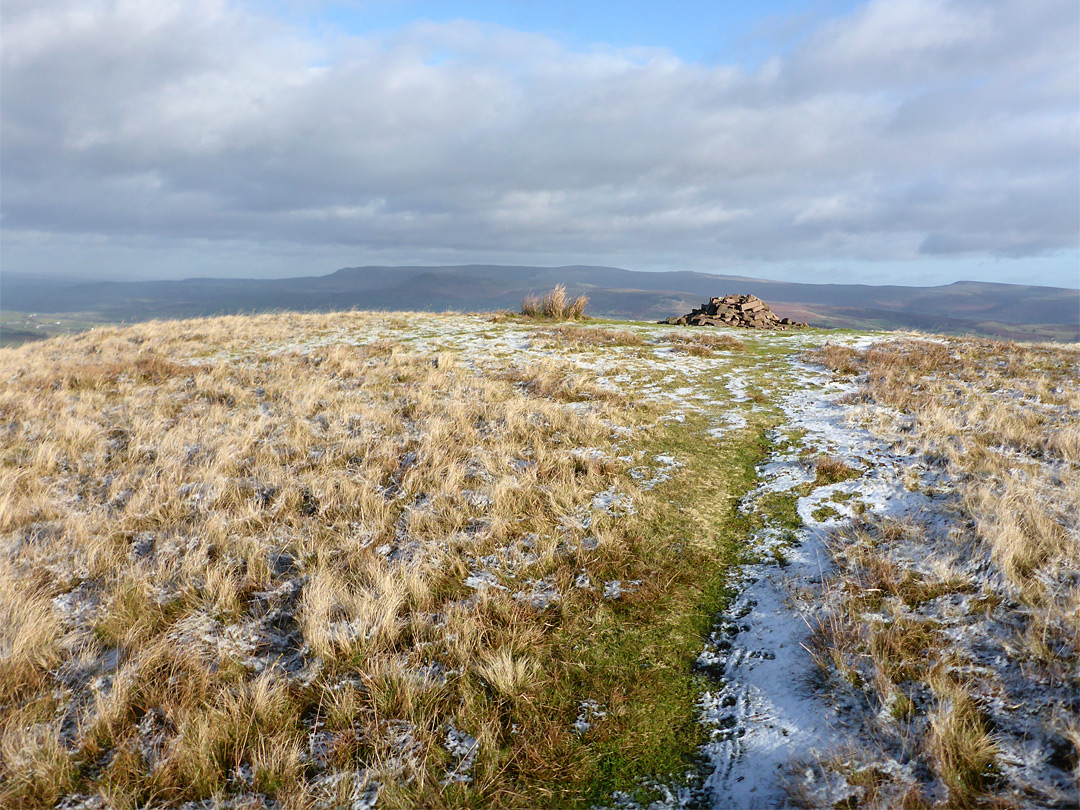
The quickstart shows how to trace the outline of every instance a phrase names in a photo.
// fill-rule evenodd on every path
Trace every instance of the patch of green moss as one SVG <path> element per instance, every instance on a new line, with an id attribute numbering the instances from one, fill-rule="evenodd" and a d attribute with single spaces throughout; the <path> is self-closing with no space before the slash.
<path id="1" fill-rule="evenodd" d="M 824 522 L 833 518 L 840 516 L 840 513 L 835 509 L 829 506 L 823 505 L 812 511 L 811 515 L 816 522 Z"/>

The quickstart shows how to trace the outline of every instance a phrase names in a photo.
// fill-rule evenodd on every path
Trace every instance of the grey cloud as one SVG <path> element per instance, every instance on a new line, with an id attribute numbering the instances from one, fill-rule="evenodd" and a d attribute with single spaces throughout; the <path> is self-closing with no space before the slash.
<path id="1" fill-rule="evenodd" d="M 754 70 L 689 64 L 658 51 L 569 52 L 545 37 L 466 22 L 418 25 L 379 39 L 339 38 L 320 41 L 221 0 L 162 0 L 156 3 L 8 2 L 4 4 L 2 195 L 5 231 L 104 237 L 241 241 L 353 247 L 402 254 L 499 251 L 508 256 L 682 256 L 686 261 L 900 259 L 929 255 L 1031 256 L 1076 247 L 1078 219 L 1078 15 L 1073 2 L 982 3 L 917 0 L 874 2 L 813 32 L 795 53 Z"/>

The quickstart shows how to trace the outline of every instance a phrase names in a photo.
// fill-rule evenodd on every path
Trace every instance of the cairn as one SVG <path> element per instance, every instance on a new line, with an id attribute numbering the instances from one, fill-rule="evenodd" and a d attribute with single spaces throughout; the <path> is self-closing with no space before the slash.
<path id="1" fill-rule="evenodd" d="M 684 316 L 673 316 L 658 323 L 674 325 L 715 326 L 782 330 L 805 327 L 809 324 L 797 322 L 789 318 L 778 318 L 771 310 L 767 303 L 753 295 L 729 295 L 711 298 L 709 302 L 696 309 Z"/>

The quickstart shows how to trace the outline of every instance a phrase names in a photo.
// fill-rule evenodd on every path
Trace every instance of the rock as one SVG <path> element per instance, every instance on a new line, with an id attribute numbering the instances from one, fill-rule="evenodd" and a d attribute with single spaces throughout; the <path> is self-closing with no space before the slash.
<path id="1" fill-rule="evenodd" d="M 806 327 L 806 323 L 800 323 L 789 318 L 780 318 L 772 312 L 769 304 L 753 295 L 730 294 L 720 297 L 713 297 L 706 303 L 683 316 L 674 316 L 659 322 L 670 325 L 716 326 L 764 329 L 788 329 Z"/>

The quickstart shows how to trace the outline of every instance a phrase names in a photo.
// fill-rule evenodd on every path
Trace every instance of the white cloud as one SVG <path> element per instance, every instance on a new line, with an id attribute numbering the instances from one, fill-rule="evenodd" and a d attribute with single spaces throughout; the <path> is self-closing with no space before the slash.
<path id="1" fill-rule="evenodd" d="M 47 236 L 156 240 L 172 249 L 185 240 L 290 244 L 402 257 L 429 255 L 532 257 L 538 264 L 568 254 L 584 262 L 629 255 L 645 266 L 678 260 L 699 267 L 742 261 L 892 261 L 929 255 L 1036 256 L 1076 248 L 1079 216 L 1078 11 L 1074 2 L 985 3 L 962 0 L 877 0 L 815 30 L 792 55 L 772 58 L 755 71 L 690 64 L 658 50 L 570 51 L 545 37 L 477 23 L 419 24 L 379 38 L 316 37 L 223 0 L 33 0 L 6 0 L 3 9 L 3 212 L 5 233 Z"/>

